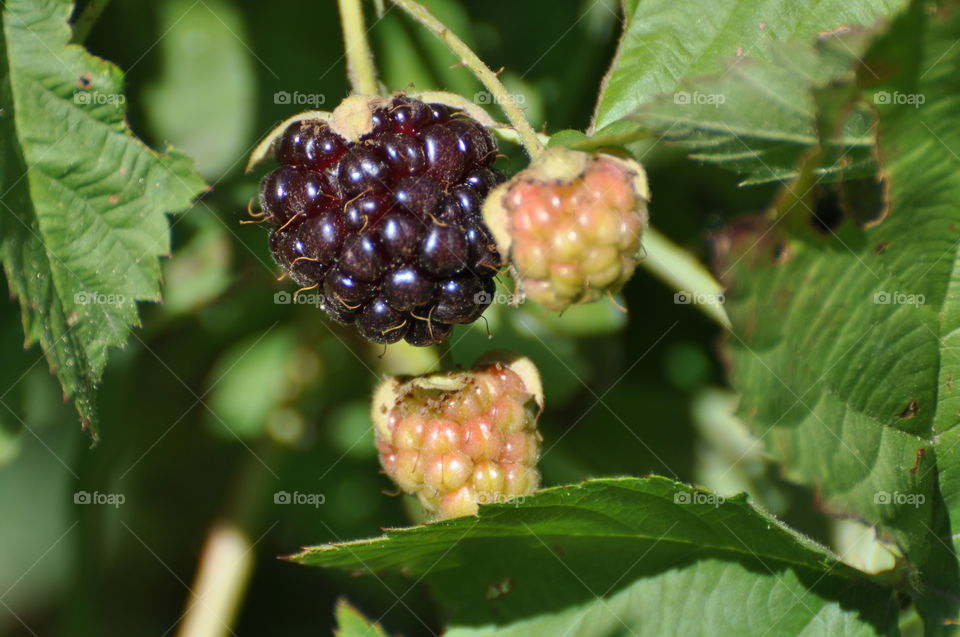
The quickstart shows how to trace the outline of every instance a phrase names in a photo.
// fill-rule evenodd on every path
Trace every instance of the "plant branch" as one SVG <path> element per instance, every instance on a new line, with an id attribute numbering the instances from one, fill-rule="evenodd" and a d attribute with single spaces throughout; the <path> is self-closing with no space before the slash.
<path id="1" fill-rule="evenodd" d="M 354 93 L 366 95 L 377 95 L 379 90 L 372 52 L 368 41 L 361 0 L 338 0 L 338 4 L 343 32 L 348 75 Z"/>
<path id="2" fill-rule="evenodd" d="M 491 94 L 519 135 L 522 145 L 531 158 L 535 158 L 543 152 L 544 147 L 523 113 L 516 105 L 516 101 L 492 70 L 486 66 L 471 48 L 451 31 L 421 4 L 414 0 L 391 0 L 394 4 L 409 14 L 412 18 L 430 31 L 444 43 L 481 82 Z"/>
<path id="3" fill-rule="evenodd" d="M 109 0 L 90 0 L 79 13 L 73 23 L 73 34 L 70 42 L 77 44 L 82 44 L 85 40 L 103 11 L 109 3 Z"/>
<path id="4" fill-rule="evenodd" d="M 254 564 L 253 544 L 247 535 L 236 525 L 229 523 L 218 523 L 211 530 L 207 537 L 201 554 L 199 566 L 177 637 L 224 637 L 234 633 L 231 629 L 243 600 Z"/>

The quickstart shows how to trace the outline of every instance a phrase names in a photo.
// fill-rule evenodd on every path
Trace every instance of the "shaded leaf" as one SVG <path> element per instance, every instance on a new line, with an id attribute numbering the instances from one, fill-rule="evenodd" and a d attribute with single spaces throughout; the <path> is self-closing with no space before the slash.
<path id="1" fill-rule="evenodd" d="M 811 224 L 810 180 L 801 180 L 786 190 L 780 216 L 746 220 L 731 227 L 719 242 L 718 270 L 729 285 L 726 304 L 734 327 L 729 342 L 734 386 L 742 392 L 741 415 L 782 464 L 789 478 L 816 486 L 828 510 L 859 517 L 896 539 L 925 580 L 914 591 L 924 606 L 931 635 L 942 629 L 941 620 L 956 617 L 957 560 L 947 541 L 960 513 L 960 450 L 957 446 L 958 395 L 953 385 L 960 369 L 955 351 L 960 317 L 957 300 L 960 229 L 960 160 L 953 149 L 960 148 L 960 133 L 945 115 L 958 109 L 960 53 L 954 45 L 960 21 L 956 14 L 925 17 L 919 4 L 870 49 L 860 72 L 861 81 L 888 98 L 875 98 L 880 124 L 880 154 L 891 193 L 888 217 L 863 229 L 858 219 L 846 219 L 829 232 L 816 231 Z M 944 519 L 941 496 L 949 509 L 949 526 Z"/>
<path id="2" fill-rule="evenodd" d="M 387 637 L 387 633 L 385 633 L 378 623 L 372 622 L 342 598 L 337 604 L 335 613 L 338 627 L 334 632 L 337 637 Z"/>
<path id="3" fill-rule="evenodd" d="M 3 6 L 0 45 L 0 99 L 3 109 L 0 134 L 4 140 L 0 179 L 4 195 L 0 209 L 0 257 L 12 289 L 20 301 L 27 343 L 40 342 L 67 395 L 73 395 L 84 425 L 96 426 L 93 392 L 106 362 L 108 347 L 124 345 L 130 326 L 138 324 L 137 300 L 160 300 L 158 256 L 169 253 L 169 230 L 165 212 L 185 209 L 204 185 L 186 157 L 174 151 L 158 156 L 132 136 L 125 123 L 121 73 L 114 65 L 86 53 L 82 47 L 69 44 L 71 3 L 65 0 L 12 0 Z"/>
<path id="4" fill-rule="evenodd" d="M 848 103 L 857 93 L 847 97 L 842 88 L 855 84 L 855 68 L 874 35 L 873 31 L 861 30 L 822 38 L 813 46 L 790 43 L 771 43 L 768 52 L 769 63 L 744 58 L 732 63 L 724 74 L 684 82 L 678 92 L 659 96 L 641 106 L 628 120 L 663 139 L 689 150 L 693 159 L 714 163 L 745 174 L 745 183 L 752 184 L 786 180 L 797 176 L 797 166 L 803 156 L 821 145 L 827 148 L 816 169 L 817 176 L 853 178 L 872 174 L 877 170 L 872 155 L 875 138 L 870 105 L 860 102 Z M 838 130 L 821 130 L 824 122 L 836 118 L 836 113 L 843 113 Z M 848 99 L 820 99 L 827 91 Z"/>

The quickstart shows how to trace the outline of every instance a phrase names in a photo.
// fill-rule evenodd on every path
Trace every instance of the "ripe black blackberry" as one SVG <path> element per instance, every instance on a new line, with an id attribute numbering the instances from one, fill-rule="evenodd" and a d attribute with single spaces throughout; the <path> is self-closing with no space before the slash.
<path id="1" fill-rule="evenodd" d="M 319 289 L 323 308 L 331 318 L 343 324 L 355 323 L 360 334 L 374 343 L 393 343 L 403 338 L 419 347 L 442 341 L 451 331 L 453 324 L 476 321 L 493 298 L 493 279 L 503 262 L 482 217 L 482 202 L 491 189 L 505 180 L 492 166 L 497 153 L 496 141 L 484 126 L 461 111 L 400 95 L 376 104 L 367 113 L 355 142 L 339 135 L 329 123 L 318 118 L 293 121 L 273 143 L 273 154 L 280 165 L 260 183 L 260 202 L 266 219 L 277 227 L 271 232 L 270 245 L 274 258 L 300 286 Z"/>

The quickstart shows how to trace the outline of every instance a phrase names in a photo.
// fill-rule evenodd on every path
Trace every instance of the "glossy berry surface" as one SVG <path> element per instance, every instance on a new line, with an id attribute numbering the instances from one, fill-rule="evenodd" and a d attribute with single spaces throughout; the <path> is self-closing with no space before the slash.
<path id="1" fill-rule="evenodd" d="M 270 240 L 271 251 L 278 264 L 303 288 L 315 287 L 322 296 L 322 307 L 335 322 L 355 325 L 362 336 L 375 343 L 392 343 L 403 339 L 419 347 L 439 342 L 450 334 L 452 325 L 476 321 L 492 300 L 493 279 L 503 262 L 482 217 L 482 200 L 505 178 L 492 167 L 497 151 L 495 140 L 483 125 L 455 109 L 398 95 L 371 111 L 371 128 L 354 143 L 340 136 L 323 120 L 303 120 L 292 122 L 274 142 L 273 153 L 280 166 L 261 180 L 260 201 L 265 218 L 274 226 Z"/>

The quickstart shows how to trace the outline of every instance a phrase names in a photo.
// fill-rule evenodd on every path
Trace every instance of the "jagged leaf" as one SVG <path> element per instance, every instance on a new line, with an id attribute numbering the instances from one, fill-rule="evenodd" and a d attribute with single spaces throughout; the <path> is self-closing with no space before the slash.
<path id="1" fill-rule="evenodd" d="M 81 46 L 69 44 L 72 3 L 66 0 L 11 0 L 3 4 L 0 40 L 0 132 L 3 148 L 0 164 L 0 254 L 11 288 L 20 301 L 27 343 L 40 342 L 67 395 L 73 395 L 84 425 L 95 426 L 94 388 L 106 362 L 108 347 L 124 345 L 129 327 L 138 324 L 137 300 L 160 300 L 158 256 L 169 253 L 167 212 L 185 209 L 204 185 L 188 158 L 174 151 L 159 156 L 133 137 L 124 120 L 125 100 L 119 68 L 86 52 Z"/>
<path id="2" fill-rule="evenodd" d="M 887 215 L 862 224 L 856 217 L 843 219 L 837 227 L 815 229 L 810 179 L 790 185 L 777 215 L 735 223 L 721 239 L 718 271 L 728 284 L 727 305 L 733 327 L 729 342 L 732 382 L 743 395 L 741 415 L 795 480 L 816 486 L 826 509 L 866 520 L 899 542 L 922 578 L 915 589 L 932 635 L 942 628 L 942 620 L 955 618 L 959 576 L 954 546 L 949 543 L 960 518 L 960 450 L 957 446 L 958 398 L 954 383 L 960 369 L 955 352 L 959 326 L 960 158 L 960 132 L 955 123 L 960 85 L 960 52 L 955 45 L 960 19 L 956 11 L 927 15 L 919 2 L 910 14 L 896 22 L 865 56 L 859 77 L 877 97 L 880 154 L 890 205 Z"/>
<path id="3" fill-rule="evenodd" d="M 898 612 L 889 592 L 749 504 L 742 496 L 726 500 L 661 477 L 591 480 L 574 486 L 546 489 L 521 501 L 481 507 L 480 517 L 464 517 L 412 528 L 390 530 L 381 538 L 308 548 L 291 559 L 305 564 L 349 569 L 357 573 L 401 572 L 432 583 L 435 594 L 446 603 L 453 635 L 582 635 L 707 635 L 892 634 Z"/>

